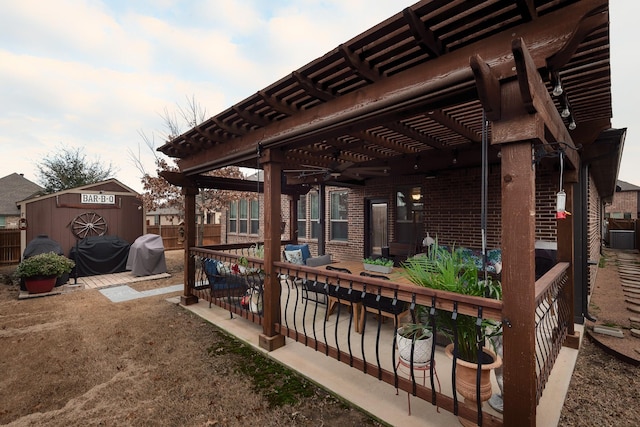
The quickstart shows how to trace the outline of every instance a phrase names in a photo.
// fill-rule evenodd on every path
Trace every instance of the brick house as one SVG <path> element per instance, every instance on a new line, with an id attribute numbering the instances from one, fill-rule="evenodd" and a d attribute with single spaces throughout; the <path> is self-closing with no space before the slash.
<path id="1" fill-rule="evenodd" d="M 638 196 L 640 192 L 640 187 L 624 181 L 618 180 L 616 186 L 616 190 L 611 203 L 605 207 L 605 212 L 606 218 L 621 219 L 638 219 L 640 211 L 640 199 Z"/>
<path id="2" fill-rule="evenodd" d="M 20 210 L 16 202 L 32 197 L 44 189 L 40 186 L 25 178 L 23 174 L 13 173 L 4 177 L 0 178 L 0 229 L 15 229 L 19 228 Z"/>

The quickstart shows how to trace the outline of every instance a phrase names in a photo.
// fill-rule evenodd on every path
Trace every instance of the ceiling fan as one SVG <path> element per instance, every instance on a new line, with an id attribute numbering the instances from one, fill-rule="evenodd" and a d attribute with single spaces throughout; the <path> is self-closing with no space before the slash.
<path id="1" fill-rule="evenodd" d="M 292 174 L 296 174 L 296 178 L 303 180 L 314 176 L 317 180 L 321 179 L 324 181 L 336 180 L 343 177 L 348 179 L 363 180 L 370 177 L 377 176 L 387 176 L 390 168 L 387 166 L 354 166 L 356 163 L 348 161 L 341 163 L 338 160 L 341 151 L 337 151 L 333 153 L 333 159 L 329 166 L 325 166 L 307 165 L 303 164 L 300 169 L 292 169 L 284 170 L 285 173 Z"/>

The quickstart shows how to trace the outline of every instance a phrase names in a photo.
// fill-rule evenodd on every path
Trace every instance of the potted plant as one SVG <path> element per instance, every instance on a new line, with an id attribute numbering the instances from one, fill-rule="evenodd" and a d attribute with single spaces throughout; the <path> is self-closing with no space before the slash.
<path id="1" fill-rule="evenodd" d="M 363 259 L 364 269 L 370 271 L 386 274 L 392 273 L 393 269 L 393 261 L 383 257 L 373 259 L 375 258 L 368 257 Z"/>
<path id="2" fill-rule="evenodd" d="M 406 365 L 422 366 L 426 365 L 430 362 L 433 337 L 430 327 L 425 323 L 408 323 L 398 328 L 396 338 L 400 359 Z"/>
<path id="3" fill-rule="evenodd" d="M 15 273 L 18 278 L 24 279 L 27 290 L 31 293 L 39 293 L 50 292 L 55 285 L 57 278 L 65 273 L 70 273 L 75 265 L 73 261 L 63 255 L 59 255 L 53 252 L 49 252 L 32 256 L 23 260 L 18 266 Z"/>
<path id="4" fill-rule="evenodd" d="M 438 310 L 436 321 L 438 331 L 448 337 L 451 342 L 444 350 L 449 357 L 456 359 L 456 390 L 469 402 L 476 402 L 476 378 L 479 365 L 478 354 L 482 356 L 480 395 L 482 401 L 489 399 L 492 391 L 490 376 L 490 370 L 501 366 L 501 358 L 484 345 L 487 339 L 501 334 L 501 323 L 490 320 L 483 320 L 480 329 L 481 333 L 479 337 L 475 316 L 460 315 L 454 320 L 449 312 Z M 409 258 L 403 265 L 405 273 L 414 284 L 431 288 L 468 295 L 501 299 L 501 287 L 499 281 L 491 279 L 486 281 L 479 280 L 475 265 L 462 257 L 459 252 L 453 249 L 449 251 L 438 246 L 437 240 L 424 257 Z"/>

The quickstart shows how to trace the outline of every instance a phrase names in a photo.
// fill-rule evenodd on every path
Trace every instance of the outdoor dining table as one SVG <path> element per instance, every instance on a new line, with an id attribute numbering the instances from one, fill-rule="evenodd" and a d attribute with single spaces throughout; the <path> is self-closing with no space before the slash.
<path id="1" fill-rule="evenodd" d="M 404 273 L 403 268 L 401 267 L 393 267 L 391 273 L 385 274 L 386 273 L 374 272 L 366 270 L 362 261 L 348 260 L 343 261 L 335 261 L 329 264 L 331 267 L 348 269 L 352 273 L 350 274 L 358 275 L 362 272 L 366 272 L 375 275 L 384 276 L 394 282 L 406 284 L 412 284 Z M 315 268 L 326 270 L 326 264 Z"/>

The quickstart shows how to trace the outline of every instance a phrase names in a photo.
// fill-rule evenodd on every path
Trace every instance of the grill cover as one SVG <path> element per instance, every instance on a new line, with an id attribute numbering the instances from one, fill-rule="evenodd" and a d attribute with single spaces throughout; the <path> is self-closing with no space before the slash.
<path id="1" fill-rule="evenodd" d="M 128 258 L 126 265 L 126 269 L 132 271 L 133 276 L 144 276 L 165 273 L 167 270 L 163 242 L 161 236 L 154 234 L 147 234 L 137 238 L 130 248 Z"/>
<path id="2" fill-rule="evenodd" d="M 126 265 L 130 244 L 116 236 L 91 236 L 81 240 L 70 250 L 70 258 L 76 262 L 75 273 L 79 277 L 122 272 L 126 271 Z"/>
<path id="3" fill-rule="evenodd" d="M 51 239 L 45 234 L 39 235 L 28 243 L 23 254 L 23 259 L 26 259 L 32 256 L 44 253 L 53 252 L 59 255 L 65 255 L 60 245 L 55 240 Z M 69 274 L 65 273 L 57 279 L 55 286 L 60 286 L 66 283 L 69 279 Z M 21 280 L 20 286 L 21 290 L 26 290 L 24 284 L 24 280 Z"/>

